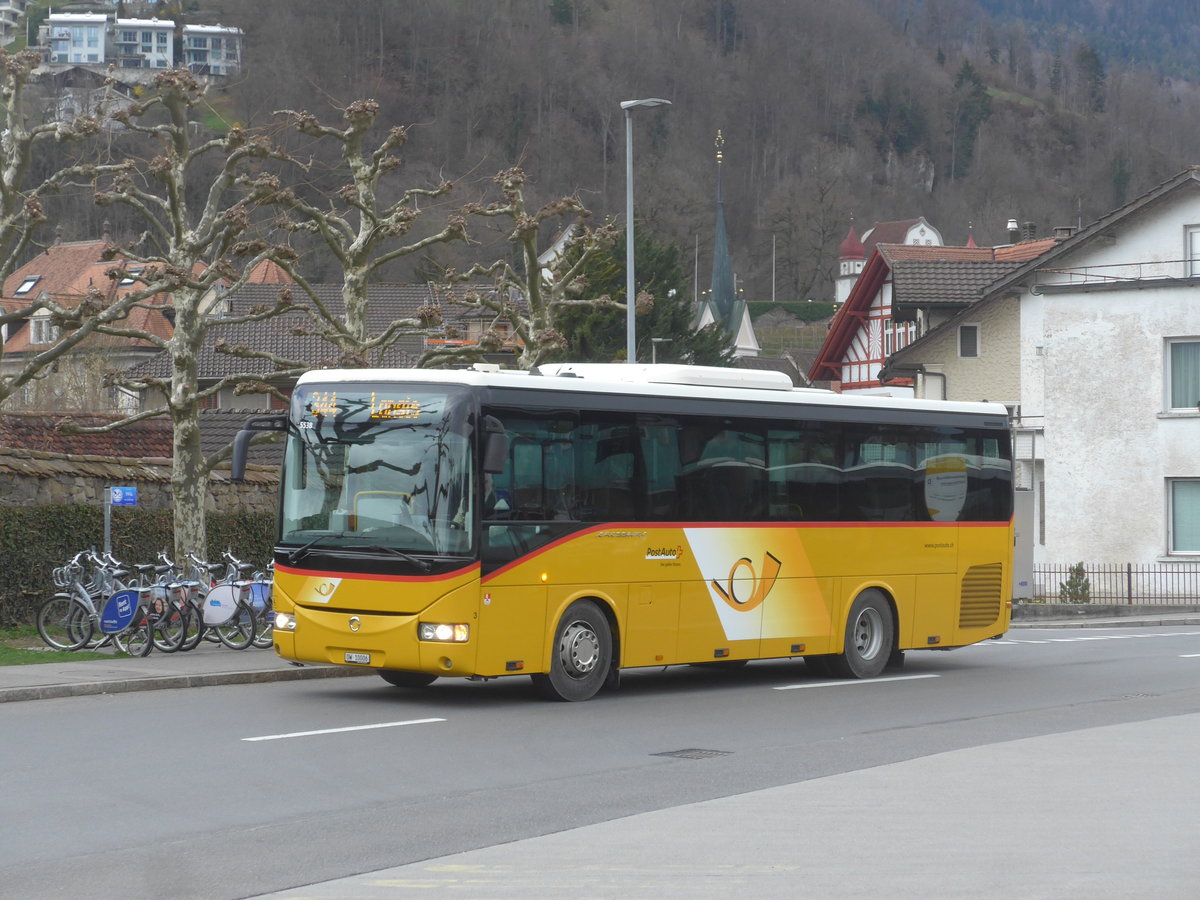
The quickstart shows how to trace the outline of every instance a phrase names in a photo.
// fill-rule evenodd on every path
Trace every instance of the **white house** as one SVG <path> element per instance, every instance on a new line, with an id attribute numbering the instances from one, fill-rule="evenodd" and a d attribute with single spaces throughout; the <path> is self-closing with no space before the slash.
<path id="1" fill-rule="evenodd" d="M 982 299 L 889 360 L 882 377 L 912 377 L 919 396 L 1015 401 L 1019 486 L 1030 491 L 1034 564 L 1117 563 L 1149 568 L 1158 576 L 1200 559 L 1200 301 L 1200 167 L 1192 167 L 1078 232 L 989 285 Z M 1129 575 L 1122 571 L 1115 585 L 1093 585 L 1093 595 L 1122 596 Z M 971 330 L 970 354 L 962 353 L 963 328 Z"/>
<path id="2" fill-rule="evenodd" d="M 106 27 L 110 18 L 103 13 L 78 12 L 50 13 L 41 29 L 43 45 L 49 48 L 47 62 L 57 64 L 102 64 L 108 57 L 106 45 Z"/>
<path id="3" fill-rule="evenodd" d="M 115 23 L 115 41 L 116 63 L 120 68 L 151 68 L 158 69 L 173 68 L 175 64 L 174 44 L 175 24 L 173 20 L 118 18 Z"/>
<path id="4" fill-rule="evenodd" d="M 846 301 L 872 250 L 879 244 L 898 244 L 910 246 L 943 246 L 944 242 L 940 232 L 922 217 L 914 219 L 874 223 L 860 239 L 852 223 L 839 249 L 839 272 L 835 282 L 835 303 L 840 305 Z"/>
<path id="5" fill-rule="evenodd" d="M 241 68 L 243 32 L 239 27 L 216 25 L 183 25 L 183 39 L 184 65 L 195 74 L 223 76 L 237 75 Z"/>
<path id="6" fill-rule="evenodd" d="M 18 35 L 24 34 L 26 10 L 29 4 L 27 0 L 0 0 L 0 44 L 6 46 L 12 43 Z"/>

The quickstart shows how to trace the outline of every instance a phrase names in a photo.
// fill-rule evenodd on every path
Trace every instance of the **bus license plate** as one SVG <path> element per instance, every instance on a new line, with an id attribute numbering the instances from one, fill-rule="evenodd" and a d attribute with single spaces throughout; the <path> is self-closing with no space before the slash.
<path id="1" fill-rule="evenodd" d="M 353 652 L 345 652 L 344 657 L 345 657 L 344 661 L 347 663 L 364 664 L 370 664 L 371 658 L 369 653 Z"/>

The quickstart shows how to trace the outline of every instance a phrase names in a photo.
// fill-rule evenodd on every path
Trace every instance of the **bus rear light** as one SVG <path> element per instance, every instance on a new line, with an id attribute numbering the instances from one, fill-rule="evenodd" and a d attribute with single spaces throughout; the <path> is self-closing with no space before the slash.
<path id="1" fill-rule="evenodd" d="M 450 643 L 463 643 L 469 641 L 469 625 L 465 624 L 433 623 L 420 623 L 418 631 L 419 639 L 423 641 Z"/>
<path id="2" fill-rule="evenodd" d="M 294 631 L 296 627 L 296 620 L 293 614 L 282 612 L 276 612 L 274 615 L 274 629 L 282 631 Z"/>

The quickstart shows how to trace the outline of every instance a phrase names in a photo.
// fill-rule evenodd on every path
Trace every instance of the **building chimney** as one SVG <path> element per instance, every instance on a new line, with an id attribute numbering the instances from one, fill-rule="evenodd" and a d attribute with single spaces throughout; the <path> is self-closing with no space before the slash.
<path id="1" fill-rule="evenodd" d="M 60 222 L 55 229 L 55 244 L 61 244 L 63 237 L 63 227 Z"/>
<path id="2" fill-rule="evenodd" d="M 102 242 L 110 244 L 112 243 L 112 227 L 110 221 L 106 219 L 102 224 L 102 236 L 101 238 Z"/>
<path id="3" fill-rule="evenodd" d="M 1022 228 L 1022 240 L 1029 241 L 1036 239 L 1037 229 L 1037 225 L 1033 222 L 1024 222 Z"/>
<path id="4" fill-rule="evenodd" d="M 1071 237 L 1076 231 L 1075 226 L 1055 226 L 1053 230 L 1053 236 L 1055 240 L 1061 242 Z"/>
<path id="5" fill-rule="evenodd" d="M 1018 224 L 1016 218 L 1010 218 L 1007 223 L 1007 227 L 1009 242 L 1013 244 L 1017 243 L 1020 237 L 1020 233 Z"/>

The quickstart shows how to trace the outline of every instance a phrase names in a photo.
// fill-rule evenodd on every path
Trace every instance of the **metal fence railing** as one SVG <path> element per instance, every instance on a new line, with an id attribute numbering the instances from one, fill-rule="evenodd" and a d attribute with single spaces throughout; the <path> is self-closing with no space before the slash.
<path id="1" fill-rule="evenodd" d="M 1033 575 L 1034 597 L 1048 603 L 1077 603 L 1186 605 L 1200 603 L 1200 563 L 1143 564 L 1121 563 L 1114 564 L 1077 563 L 1060 565 L 1054 564 L 1035 565 Z"/>

